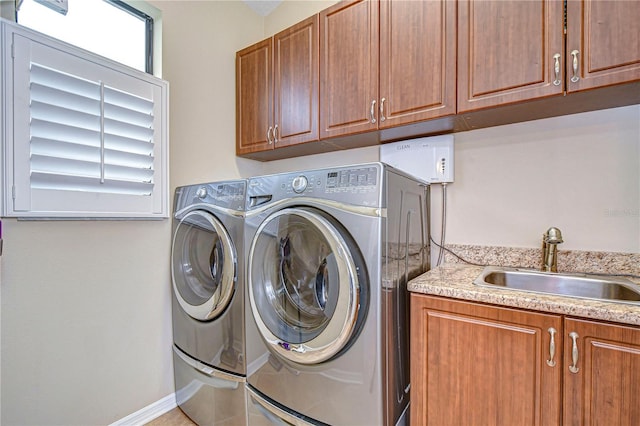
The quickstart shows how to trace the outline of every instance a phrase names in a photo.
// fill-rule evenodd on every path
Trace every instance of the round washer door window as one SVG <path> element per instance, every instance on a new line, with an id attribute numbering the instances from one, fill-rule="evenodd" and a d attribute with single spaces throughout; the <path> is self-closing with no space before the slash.
<path id="1" fill-rule="evenodd" d="M 233 294 L 236 274 L 236 255 L 234 246 L 224 226 L 212 215 L 203 211 L 196 210 L 186 214 L 178 224 L 175 230 L 172 247 L 172 277 L 175 296 L 183 310 L 193 318 L 202 321 L 208 321 L 216 317 L 225 310 Z"/>
<path id="2" fill-rule="evenodd" d="M 303 364 L 314 364 L 328 360 L 340 352 L 355 334 L 359 315 L 364 313 L 362 277 L 365 269 L 354 243 L 332 218 L 313 209 L 300 207 L 283 209 L 271 215 L 259 226 L 250 248 L 248 261 L 249 269 L 248 280 L 251 308 L 261 334 L 273 350 L 286 359 Z"/>

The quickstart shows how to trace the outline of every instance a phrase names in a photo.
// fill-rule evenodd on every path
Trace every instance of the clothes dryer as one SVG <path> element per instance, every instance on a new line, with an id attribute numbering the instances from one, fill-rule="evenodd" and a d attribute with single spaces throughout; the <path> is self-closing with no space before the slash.
<path id="1" fill-rule="evenodd" d="M 243 239 L 246 192 L 246 180 L 239 180 L 185 186 L 176 188 L 173 221 L 173 238 L 171 254 L 172 290 L 173 357 L 177 405 L 199 425 L 246 424 L 245 391 L 246 371 L 244 337 L 244 262 Z"/>
<path id="2" fill-rule="evenodd" d="M 245 245 L 248 250 L 246 310 L 248 408 L 249 424 L 264 424 L 274 415 L 291 424 L 370 425 L 395 425 L 407 421 L 410 387 L 408 302 L 407 281 L 429 269 L 428 185 L 380 162 L 336 168 L 280 174 L 249 179 L 245 220 Z"/>

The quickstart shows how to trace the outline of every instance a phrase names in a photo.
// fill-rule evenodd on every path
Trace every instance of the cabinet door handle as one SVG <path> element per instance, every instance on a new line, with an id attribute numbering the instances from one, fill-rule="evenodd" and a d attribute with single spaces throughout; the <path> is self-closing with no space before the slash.
<path id="1" fill-rule="evenodd" d="M 278 126 L 277 123 L 274 127 L 273 134 L 274 143 L 277 143 L 278 141 Z"/>
<path id="2" fill-rule="evenodd" d="M 572 62 L 573 74 L 571 78 L 571 82 L 575 83 L 579 81 L 578 71 L 579 65 L 578 59 L 579 51 L 574 49 L 571 53 L 572 58 Z"/>
<path id="3" fill-rule="evenodd" d="M 382 122 L 386 120 L 386 118 L 384 114 L 384 104 L 386 100 L 386 98 L 382 98 L 381 100 L 380 107 L 380 122 Z"/>
<path id="4" fill-rule="evenodd" d="M 578 354 L 577 340 L 579 336 L 576 332 L 572 332 L 568 335 L 571 337 L 572 341 L 572 364 L 573 365 L 569 366 L 569 371 L 574 374 L 579 372 L 579 368 L 577 367 L 579 352 Z"/>
<path id="5" fill-rule="evenodd" d="M 374 99 L 371 104 L 370 113 L 371 120 L 369 121 L 373 124 L 377 123 L 376 122 L 375 115 L 375 110 L 376 100 Z"/>
<path id="6" fill-rule="evenodd" d="M 268 143 L 268 144 L 272 144 L 273 142 L 272 138 L 271 137 L 272 132 L 274 127 L 270 126 L 267 131 L 266 135 Z"/>
<path id="7" fill-rule="evenodd" d="M 553 82 L 554 85 L 558 86 L 561 84 L 560 75 L 561 68 L 560 67 L 560 60 L 561 56 L 558 52 L 553 56 L 554 62 L 554 67 L 555 79 Z"/>
<path id="8" fill-rule="evenodd" d="M 555 328 L 552 327 L 548 329 L 550 336 L 549 352 L 550 358 L 546 362 L 548 366 L 553 367 L 556 365 L 555 356 L 555 336 L 556 332 Z"/>

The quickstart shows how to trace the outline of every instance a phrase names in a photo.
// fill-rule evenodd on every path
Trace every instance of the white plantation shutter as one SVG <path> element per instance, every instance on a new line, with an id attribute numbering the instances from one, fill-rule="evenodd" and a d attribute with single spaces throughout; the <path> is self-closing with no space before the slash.
<path id="1" fill-rule="evenodd" d="M 61 44 L 63 48 L 15 32 L 11 35 L 13 63 L 13 176 L 12 199 L 7 201 L 6 215 L 32 217 L 168 217 L 166 162 L 166 83 L 146 74 L 110 63 L 104 63 L 83 51 Z"/>
<path id="2" fill-rule="evenodd" d="M 153 102 L 142 98 L 107 87 L 103 84 L 85 80 L 53 70 L 32 62 L 30 72 L 30 146 L 31 188 L 120 193 L 151 196 L 153 188 Z"/>

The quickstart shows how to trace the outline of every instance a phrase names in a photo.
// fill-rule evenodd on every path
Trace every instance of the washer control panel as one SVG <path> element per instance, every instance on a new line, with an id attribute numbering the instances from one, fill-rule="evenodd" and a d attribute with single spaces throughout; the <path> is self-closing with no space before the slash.
<path id="1" fill-rule="evenodd" d="M 328 172 L 327 176 L 326 187 L 328 192 L 358 192 L 375 190 L 377 182 L 377 169 L 373 167 L 367 167 L 369 168 L 347 169 Z"/>
<path id="2" fill-rule="evenodd" d="M 251 210 L 265 204 L 291 198 L 304 197 L 330 200 L 350 205 L 369 206 L 378 206 L 381 202 L 382 165 L 378 163 L 370 163 L 357 166 L 341 167 L 319 170 L 286 173 L 263 176 L 249 179 L 247 191 L 247 209 Z"/>
<path id="3" fill-rule="evenodd" d="M 203 187 L 198 188 L 196 192 L 196 196 L 201 199 L 205 199 L 208 194 L 207 188 L 205 186 L 201 186 Z"/>
<path id="4" fill-rule="evenodd" d="M 291 185 L 294 192 L 297 193 L 301 193 L 305 191 L 307 189 L 308 185 L 308 179 L 303 175 L 299 175 L 294 178 Z"/>

